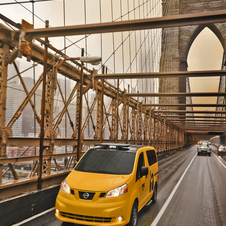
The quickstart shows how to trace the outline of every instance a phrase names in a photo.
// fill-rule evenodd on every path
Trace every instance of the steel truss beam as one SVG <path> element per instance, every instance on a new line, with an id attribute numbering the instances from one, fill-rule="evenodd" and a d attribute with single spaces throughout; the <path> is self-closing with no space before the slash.
<path id="1" fill-rule="evenodd" d="M 174 120 L 184 118 L 214 118 L 219 119 L 217 118 L 224 119 L 226 118 L 226 116 L 198 116 L 192 115 L 194 116 L 188 115 L 190 116 L 184 115 L 162 115 L 162 117 L 164 117 L 168 119 L 169 120 L 172 118 L 174 118 Z"/>
<path id="2" fill-rule="evenodd" d="M 132 79 L 151 78 L 162 78 L 181 77 L 207 77 L 224 76 L 226 75 L 226 71 L 224 70 L 211 70 L 209 71 L 182 71 L 176 72 L 178 71 L 172 72 L 159 72 L 139 73 L 128 73 L 108 74 L 99 74 L 94 77 L 97 79 Z"/>
<path id="3" fill-rule="evenodd" d="M 197 121 L 187 120 L 189 121 L 185 121 L 184 120 L 185 124 L 181 123 L 184 121 L 174 121 L 171 123 L 175 123 L 173 124 L 180 126 L 184 125 L 188 125 L 190 122 L 190 125 L 195 125 L 195 124 L 200 125 L 210 125 L 208 124 L 217 125 L 225 125 L 226 123 L 226 121 L 219 121 L 221 120 L 211 122 L 203 120 L 195 120 Z M 192 123 L 193 121 L 195 123 L 193 124 Z M 200 124 L 197 123 L 201 122 L 200 123 Z"/>
<path id="4" fill-rule="evenodd" d="M 137 20 L 122 21 L 118 22 L 103 23 L 91 24 L 72 26 L 56 27 L 43 29 L 27 29 L 26 32 L 27 37 L 31 38 L 46 37 L 52 37 L 65 36 L 76 35 L 97 34 L 102 33 L 117 32 L 137 30 L 150 29 L 165 28 L 195 25 L 214 23 L 226 22 L 226 13 L 225 9 L 220 11 L 217 11 L 201 13 L 185 14 L 178 15 L 153 18 Z"/>
<path id="5" fill-rule="evenodd" d="M 198 129 L 193 129 L 195 130 L 191 129 L 187 131 L 188 133 L 193 134 L 191 133 L 200 134 L 207 134 L 211 131 L 205 131 Z M 212 130 L 212 132 L 219 133 L 221 133 L 225 131 L 223 130 Z"/>
<path id="6" fill-rule="evenodd" d="M 225 96 L 226 94 L 226 92 L 206 92 L 200 93 L 202 92 L 198 92 L 196 93 L 129 93 L 125 95 L 127 96 L 132 97 L 202 97 L 219 96 Z"/>
<path id="7" fill-rule="evenodd" d="M 171 113 L 186 114 L 226 114 L 226 111 L 194 111 L 178 110 L 155 110 L 156 113 L 160 113 L 165 114 Z"/>
<path id="8" fill-rule="evenodd" d="M 208 126 L 206 127 L 190 127 L 186 128 L 187 131 L 192 130 L 203 131 L 207 132 L 211 131 L 212 133 L 212 131 L 216 132 L 214 131 L 220 132 L 218 131 L 225 132 L 225 127 L 218 127 Z"/>
<path id="9" fill-rule="evenodd" d="M 226 104 L 143 104 L 143 106 L 148 107 L 226 107 Z"/>
<path id="10" fill-rule="evenodd" d="M 173 123 L 177 122 L 181 122 L 185 121 L 187 122 L 192 121 L 197 122 L 201 121 L 212 122 L 226 122 L 225 118 L 221 119 L 222 118 L 211 119 L 205 118 L 201 119 L 187 118 L 189 119 L 185 118 L 181 118 L 176 119 L 172 119 L 169 121 Z M 169 120 L 168 117 L 167 119 Z"/>
<path id="11" fill-rule="evenodd" d="M 188 130 L 188 133 L 197 133 L 202 134 L 200 133 L 204 134 L 208 134 L 210 131 L 210 130 L 206 131 L 205 131 L 201 129 L 195 129 L 193 130 L 192 128 Z M 218 133 L 222 133 L 225 131 L 223 129 L 219 130 L 220 129 L 211 129 L 211 133 L 212 132 Z"/>
<path id="12" fill-rule="evenodd" d="M 149 142 L 156 146 L 159 151 L 162 151 L 163 147 L 167 149 L 178 147 L 179 143 L 178 136 L 182 137 L 181 147 L 183 144 L 183 138 L 184 134 L 179 127 L 184 124 L 178 125 L 171 123 L 168 119 L 164 118 L 160 115 L 156 115 L 156 111 L 151 111 L 147 108 L 142 112 L 142 103 L 127 96 L 128 100 L 128 109 L 131 108 L 130 118 L 132 118 L 129 123 L 129 112 L 128 114 L 128 118 L 125 117 L 126 112 L 124 112 L 124 122 L 127 118 L 127 128 L 123 124 L 123 130 L 128 129 L 130 127 L 132 139 L 127 141 L 129 143 L 148 142 L 142 138 L 148 132 L 146 128 L 142 129 L 141 127 L 145 117 L 145 125 L 147 121 L 146 117 L 149 116 L 149 128 L 154 127 L 153 131 L 149 131 L 150 138 Z M 50 36 L 45 32 L 51 32 L 52 36 L 56 30 L 58 36 L 62 36 L 68 35 L 65 31 L 69 32 L 69 35 L 75 32 L 82 32 L 95 33 L 110 32 L 114 31 L 146 29 L 161 27 L 167 27 L 187 25 L 190 23 L 194 24 L 198 24 L 214 22 L 226 21 L 225 15 L 226 11 L 220 11 L 222 12 L 207 13 L 194 15 L 184 15 L 150 19 L 133 21 L 124 21 L 105 24 L 108 27 L 104 27 L 104 24 L 98 24 L 98 26 L 92 25 L 71 26 L 71 30 L 67 30 L 70 27 L 64 27 L 66 30 L 57 30 L 57 28 L 50 29 L 52 28 L 41 29 L 45 34 L 45 37 Z M 117 97 L 117 104 L 116 109 L 111 109 L 114 113 L 114 117 L 118 117 L 117 122 L 117 127 L 116 131 L 118 132 L 118 126 L 121 122 L 118 112 L 118 107 L 120 103 L 122 103 L 125 97 L 125 90 L 124 92 L 106 82 L 103 90 L 99 81 L 94 81 L 96 84 L 96 90 L 115 100 Z M 58 72 L 67 77 L 79 83 L 81 70 L 76 67 L 79 63 L 73 62 L 76 66 L 63 61 L 58 68 Z M 47 148 L 58 146 L 62 146 L 71 145 L 75 147 L 78 141 L 74 138 L 68 139 L 64 139 L 45 137 L 42 144 Z M 7 141 L 7 146 L 39 146 L 40 138 L 21 138 L 9 137 Z M 0 166 L 3 161 L 8 161 L 8 164 L 25 161 L 36 161 L 31 176 L 35 176 L 37 169 L 38 156 L 31 156 L 33 157 L 14 158 L 15 159 L 3 158 L 0 162 Z M 13 40 L 11 34 L 13 33 L 8 29 L 4 29 L 4 32 L 0 32 L 0 40 L 7 43 L 10 49 L 15 48 L 16 39 Z M 33 43 L 32 50 L 32 54 L 31 59 L 35 62 L 43 63 L 43 49 Z M 48 154 L 44 154 L 44 159 L 47 161 L 54 160 L 58 170 L 58 166 L 55 159 L 65 157 L 75 157 L 76 153 L 68 153 L 60 155 L 52 154 L 52 151 Z M 47 59 L 47 67 L 52 68 L 56 63 L 60 62 L 61 58 L 48 52 Z M 87 70 L 89 74 L 84 74 L 84 85 L 86 85 L 86 91 L 92 87 L 93 76 L 92 71 Z M 84 139 L 83 143 L 87 145 L 92 145 L 100 142 L 100 139 Z M 26 34 L 32 38 L 37 37 L 36 33 L 39 29 L 32 29 L 30 30 L 26 30 Z M 200 77 L 209 72 L 195 72 L 190 74 L 191 77 Z M 166 73 L 164 76 L 174 76 L 189 77 L 189 73 L 179 74 L 175 73 L 170 75 Z M 67 107 L 70 102 L 71 101 L 62 99 L 65 105 L 62 113 L 68 111 Z M 224 71 L 218 72 L 214 71 L 210 76 L 219 76 L 219 74 L 225 75 Z M 52 95 L 53 87 L 51 85 L 49 95 L 49 99 Z M 101 103 L 101 108 L 107 112 L 104 103 Z M 112 139 L 102 140 L 109 143 L 115 141 Z M 120 143 L 125 143 L 127 140 L 116 140 Z M 109 123 L 107 114 L 104 121 Z M 49 126 L 55 129 L 56 124 Z M 95 30 L 87 30 L 89 26 Z M 48 48 L 54 49 L 50 44 Z M 53 50 L 59 54 L 59 50 Z M 69 169 L 67 164 L 65 171 Z M 226 106 L 226 105 L 213 105 L 216 106 Z M 160 76 L 160 74 L 154 75 L 151 76 Z M 165 147 L 161 144 L 165 142 Z M 64 54 L 63 58 L 67 58 Z M 104 119 L 100 119 L 102 123 Z M 57 119 L 57 124 L 60 123 Z M 0 168 L 0 173 L 3 171 Z M 137 125 L 135 121 L 139 122 Z M 167 137 L 165 139 L 161 137 Z M 144 111 L 146 115 L 144 116 Z M 142 75 L 146 76 L 150 75 Z"/>
<path id="13" fill-rule="evenodd" d="M 217 125 L 222 125 L 226 124 L 226 121 L 222 121 L 218 120 L 219 121 L 212 120 L 206 121 L 208 120 L 204 121 L 206 120 L 199 120 L 201 121 L 196 120 L 192 121 L 193 120 L 190 120 L 186 121 L 175 121 L 172 123 L 177 124 L 179 123 L 181 125 L 186 125 L 190 124 L 191 125 L 196 125 L 194 124 L 199 125 L 206 125 L 210 124 Z"/>
<path id="14" fill-rule="evenodd" d="M 226 122 L 226 121 L 221 121 L 217 120 L 219 121 L 211 120 L 207 121 L 206 119 L 206 121 L 202 120 L 203 121 L 199 121 L 195 120 L 197 121 L 174 121 L 174 124 L 178 124 L 179 123 L 181 125 L 207 125 L 211 124 L 216 125 L 224 125 Z"/>

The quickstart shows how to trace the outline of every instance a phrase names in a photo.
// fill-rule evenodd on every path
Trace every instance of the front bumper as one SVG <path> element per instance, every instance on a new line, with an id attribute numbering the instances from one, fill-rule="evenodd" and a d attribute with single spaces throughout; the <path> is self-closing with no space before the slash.
<path id="1" fill-rule="evenodd" d="M 198 155 L 211 155 L 211 151 L 207 151 L 199 150 L 197 152 Z"/>
<path id="2" fill-rule="evenodd" d="M 56 208 L 55 214 L 56 218 L 60 220 L 60 221 L 74 223 L 84 225 L 96 225 L 94 226 L 106 225 L 108 226 L 125 225 L 129 222 L 130 218 L 131 210 L 129 201 L 130 199 L 125 197 L 128 193 L 124 195 L 118 197 L 110 198 L 103 198 L 99 201 L 85 200 L 78 200 L 74 199 L 73 195 L 67 194 L 60 190 L 56 200 L 55 210 Z M 117 220 L 120 215 L 122 217 L 121 221 Z"/>

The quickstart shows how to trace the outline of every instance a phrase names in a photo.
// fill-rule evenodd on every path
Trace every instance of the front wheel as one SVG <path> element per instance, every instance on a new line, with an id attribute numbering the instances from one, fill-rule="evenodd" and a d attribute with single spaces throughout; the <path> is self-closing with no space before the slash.
<path id="1" fill-rule="evenodd" d="M 130 222 L 126 225 L 129 226 L 136 226 L 137 225 L 138 215 L 138 205 L 136 201 L 135 201 L 132 208 L 130 219 Z"/>
<path id="2" fill-rule="evenodd" d="M 152 198 L 152 202 L 155 203 L 156 203 L 157 199 L 157 186 L 155 186 Z"/>

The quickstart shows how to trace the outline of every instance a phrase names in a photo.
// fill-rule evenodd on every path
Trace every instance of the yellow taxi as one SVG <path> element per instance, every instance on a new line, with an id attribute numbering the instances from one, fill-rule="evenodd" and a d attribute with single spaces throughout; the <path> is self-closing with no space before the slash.
<path id="1" fill-rule="evenodd" d="M 122 225 L 136 226 L 138 219 L 138 212 L 146 205 L 156 202 L 157 198 L 158 178 L 158 161 L 155 149 L 150 146 L 140 146 L 116 144 L 107 144 L 105 143 L 90 149 L 83 156 L 77 164 L 74 169 L 66 178 L 62 183 L 56 200 L 55 211 L 56 218 L 64 222 L 69 222 L 84 225 L 105 225 L 109 226 Z"/>

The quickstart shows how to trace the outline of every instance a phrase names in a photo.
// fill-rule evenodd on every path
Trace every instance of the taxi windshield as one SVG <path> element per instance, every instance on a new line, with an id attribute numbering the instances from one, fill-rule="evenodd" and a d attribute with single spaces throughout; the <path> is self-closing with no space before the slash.
<path id="1" fill-rule="evenodd" d="M 132 173 L 134 163 L 135 155 L 137 153 L 131 152 L 122 151 L 111 149 L 90 149 L 85 155 L 74 169 L 76 171 L 88 172 L 92 173 L 113 174 L 117 174 L 121 175 L 130 174 Z"/>

